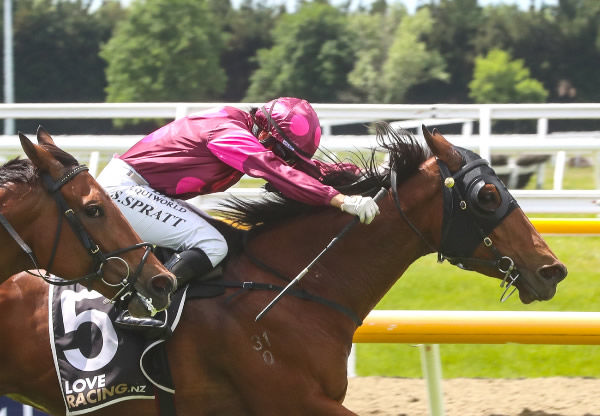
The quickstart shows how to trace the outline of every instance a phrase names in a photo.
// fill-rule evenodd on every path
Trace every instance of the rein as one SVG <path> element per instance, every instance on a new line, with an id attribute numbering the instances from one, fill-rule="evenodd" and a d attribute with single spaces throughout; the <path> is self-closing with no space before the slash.
<path id="1" fill-rule="evenodd" d="M 118 299 L 122 300 L 136 293 L 152 312 L 151 302 L 136 292 L 134 286 L 153 247 L 151 243 L 140 243 L 105 254 L 90 236 L 73 210 L 68 205 L 63 196 L 59 191 L 67 183 L 80 173 L 88 170 L 88 166 L 80 165 L 69 171 L 56 181 L 46 172 L 41 175 L 44 187 L 56 202 L 59 211 L 58 222 L 51 254 L 48 265 L 44 269 L 46 274 L 27 272 L 32 275 L 41 278 L 49 284 L 63 286 L 77 283 L 88 284 L 94 279 L 99 279 L 107 286 L 120 288 L 113 298 L 107 299 L 106 303 L 115 303 Z M 72 280 L 66 280 L 50 275 L 57 251 L 62 229 L 63 215 L 66 220 L 82 245 L 93 259 L 92 272 Z M 37 258 L 30 247 L 23 240 L 4 215 L 0 214 L 0 223 L 30 259 L 35 269 L 39 271 L 42 269 Z M 127 272 L 121 281 L 115 284 L 106 281 L 103 276 L 103 266 L 111 260 L 121 261 L 126 267 Z M 128 263 L 119 256 L 123 253 L 145 247 L 145 253 L 132 275 Z"/>

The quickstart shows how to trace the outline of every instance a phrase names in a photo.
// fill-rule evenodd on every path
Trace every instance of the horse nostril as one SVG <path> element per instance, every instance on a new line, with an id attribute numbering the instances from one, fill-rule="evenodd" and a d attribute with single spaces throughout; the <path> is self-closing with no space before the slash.
<path id="1" fill-rule="evenodd" d="M 173 291 L 174 287 L 174 281 L 168 275 L 164 274 L 159 274 L 152 278 L 151 282 L 153 289 L 160 293 L 160 292 L 169 293 Z"/>
<path id="2" fill-rule="evenodd" d="M 566 277 L 567 271 L 566 267 L 560 263 L 549 265 L 540 267 L 537 272 L 538 275 L 547 280 L 558 282 L 562 281 Z"/>

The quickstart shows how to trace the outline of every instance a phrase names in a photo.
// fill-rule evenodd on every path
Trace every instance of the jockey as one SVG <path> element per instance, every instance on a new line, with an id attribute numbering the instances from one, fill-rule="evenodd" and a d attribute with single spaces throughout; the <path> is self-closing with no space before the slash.
<path id="1" fill-rule="evenodd" d="M 194 277 L 205 275 L 221 262 L 228 250 L 224 237 L 196 210 L 182 201 L 192 197 L 226 190 L 239 181 L 244 174 L 265 180 L 287 197 L 309 204 L 334 206 L 352 215 L 357 215 L 363 223 L 369 224 L 380 211 L 372 197 L 346 196 L 319 181 L 321 169 L 328 165 L 311 158 L 319 146 L 321 131 L 317 114 L 306 100 L 282 96 L 248 112 L 227 106 L 180 118 L 158 129 L 142 139 L 122 155 L 112 159 L 98 177 L 98 182 L 105 188 L 142 240 L 171 249 L 176 252 L 164 265 L 177 276 L 180 286 Z"/>

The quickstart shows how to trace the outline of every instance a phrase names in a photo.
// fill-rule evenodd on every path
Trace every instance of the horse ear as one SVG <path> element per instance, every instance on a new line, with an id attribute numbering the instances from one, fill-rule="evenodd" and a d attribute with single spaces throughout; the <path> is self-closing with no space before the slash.
<path id="1" fill-rule="evenodd" d="M 459 153 L 455 150 L 453 145 L 449 142 L 440 134 L 438 130 L 434 128 L 433 133 L 429 132 L 425 125 L 422 126 L 423 135 L 429 147 L 433 154 L 446 163 L 451 172 L 454 172 L 459 170 L 463 162 L 462 158 Z"/>
<path id="2" fill-rule="evenodd" d="M 45 128 L 41 125 L 39 125 L 37 129 L 37 139 L 39 144 L 44 144 L 55 145 L 55 144 L 52 138 Z"/>
<path id="3" fill-rule="evenodd" d="M 59 161 L 54 158 L 50 152 L 38 145 L 31 142 L 29 138 L 20 132 L 18 133 L 22 147 L 27 156 L 38 169 L 43 172 L 48 172 L 54 178 L 59 178 L 62 174 L 63 166 Z"/>

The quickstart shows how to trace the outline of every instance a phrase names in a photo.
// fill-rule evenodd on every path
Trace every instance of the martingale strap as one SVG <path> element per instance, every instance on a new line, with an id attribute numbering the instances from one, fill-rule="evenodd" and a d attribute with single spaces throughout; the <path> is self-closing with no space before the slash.
<path id="1" fill-rule="evenodd" d="M 227 288 L 239 288 L 240 290 L 226 299 L 229 301 L 235 297 L 247 291 L 254 290 L 265 290 L 279 292 L 285 287 L 271 284 L 248 281 L 244 282 L 230 281 L 202 281 L 194 284 L 206 286 L 222 287 Z M 358 326 L 361 326 L 363 322 L 353 311 L 339 304 L 316 295 L 314 295 L 304 290 L 298 290 L 292 289 L 285 293 L 301 299 L 308 300 L 318 303 L 333 309 L 346 315 Z"/>
<path id="2" fill-rule="evenodd" d="M 303 299 L 310 300 L 320 303 L 338 311 L 348 316 L 357 326 L 361 326 L 363 322 L 353 311 L 339 304 L 321 297 L 311 294 L 304 290 L 288 290 L 289 294 Z M 206 284 L 215 286 L 220 285 L 227 288 L 240 288 L 244 290 L 267 290 L 281 292 L 285 287 L 270 284 L 251 282 L 226 282 L 222 281 L 215 284 L 208 282 Z M 291 280 L 278 270 L 265 263 L 247 251 L 243 251 L 250 261 L 257 266 L 285 282 L 290 282 Z M 245 234 L 243 244 L 246 245 L 248 234 Z"/>

